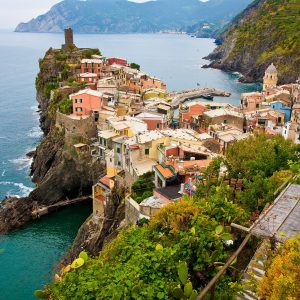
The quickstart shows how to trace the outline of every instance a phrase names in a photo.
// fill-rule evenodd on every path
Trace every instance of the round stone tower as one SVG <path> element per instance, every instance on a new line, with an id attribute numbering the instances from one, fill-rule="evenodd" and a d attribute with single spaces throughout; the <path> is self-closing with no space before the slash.
<path id="1" fill-rule="evenodd" d="M 263 79 L 263 90 L 265 91 L 273 87 L 275 87 L 277 86 L 278 78 L 278 73 L 276 68 L 273 63 L 267 68 L 266 72 L 265 70 L 265 75 Z"/>

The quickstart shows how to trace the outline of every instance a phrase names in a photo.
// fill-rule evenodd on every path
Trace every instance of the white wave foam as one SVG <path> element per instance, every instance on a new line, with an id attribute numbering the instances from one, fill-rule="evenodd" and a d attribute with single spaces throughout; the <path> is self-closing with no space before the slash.
<path id="1" fill-rule="evenodd" d="M 3 170 L 2 174 L 1 175 L 3 178 L 5 176 L 6 170 Z"/>
<path id="2" fill-rule="evenodd" d="M 25 186 L 23 183 L 18 183 L 6 181 L 2 181 L 1 180 L 0 185 L 9 186 L 13 186 L 18 188 L 17 194 L 13 196 L 20 196 L 24 197 L 29 195 L 28 194 L 32 191 L 33 191 L 33 188 Z M 7 196 L 12 196 L 14 195 L 10 194 L 11 192 L 11 191 L 10 190 L 7 194 Z"/>
<path id="3" fill-rule="evenodd" d="M 33 161 L 33 158 L 23 157 L 19 157 L 21 158 L 18 158 L 10 160 L 9 161 L 15 165 L 17 170 L 21 171 L 22 170 L 29 170 Z"/>
<path id="4" fill-rule="evenodd" d="M 37 127 L 33 127 L 28 134 L 29 137 L 32 138 L 41 138 L 43 135 L 43 133 L 41 129 L 39 128 L 41 127 L 35 126 Z"/>

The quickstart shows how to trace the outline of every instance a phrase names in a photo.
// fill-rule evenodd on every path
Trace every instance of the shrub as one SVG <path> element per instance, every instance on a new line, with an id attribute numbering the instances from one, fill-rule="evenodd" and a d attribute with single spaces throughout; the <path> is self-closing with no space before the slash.
<path id="1" fill-rule="evenodd" d="M 62 100 L 61 100 L 58 105 L 59 109 L 60 112 L 64 114 L 67 114 L 68 115 L 72 113 L 72 100 L 71 100 L 67 98 L 66 98 Z"/>
<path id="2" fill-rule="evenodd" d="M 266 274 L 263 278 L 259 283 L 258 290 L 258 295 L 263 299 L 275 300 L 280 299 L 298 299 L 300 292 L 300 233 L 296 238 L 292 238 L 286 241 L 282 247 L 278 251 L 272 259 L 268 262 L 269 266 L 267 269 Z"/>

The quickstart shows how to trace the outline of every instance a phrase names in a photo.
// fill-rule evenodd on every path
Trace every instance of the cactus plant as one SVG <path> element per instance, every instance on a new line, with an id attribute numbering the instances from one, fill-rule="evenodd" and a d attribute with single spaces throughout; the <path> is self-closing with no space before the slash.
<path id="1" fill-rule="evenodd" d="M 88 253 L 84 251 L 82 251 L 81 253 L 80 251 L 79 258 L 81 258 L 86 262 L 88 259 Z"/>
<path id="2" fill-rule="evenodd" d="M 179 280 L 180 278 L 181 285 L 179 285 L 172 290 L 173 297 L 177 299 L 194 300 L 197 298 L 197 291 L 193 290 L 193 286 L 191 282 L 189 281 L 188 280 L 188 267 L 186 262 L 180 262 L 177 267 L 178 274 Z"/>
<path id="3" fill-rule="evenodd" d="M 83 258 L 80 258 L 76 259 L 72 262 L 71 267 L 71 268 L 75 269 L 79 268 L 83 266 L 85 262 Z"/>

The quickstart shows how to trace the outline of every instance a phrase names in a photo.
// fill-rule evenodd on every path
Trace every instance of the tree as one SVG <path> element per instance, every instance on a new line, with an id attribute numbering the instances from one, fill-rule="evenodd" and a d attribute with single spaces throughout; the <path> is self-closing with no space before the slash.
<path id="1" fill-rule="evenodd" d="M 72 100 L 71 100 L 67 98 L 66 98 L 62 100 L 61 100 L 58 105 L 59 109 L 60 112 L 64 114 L 71 114 L 72 112 Z"/>
<path id="2" fill-rule="evenodd" d="M 287 140 L 280 136 L 273 137 L 271 138 L 265 134 L 256 134 L 251 136 L 245 140 L 239 141 L 231 145 L 227 151 L 226 156 L 230 169 L 230 175 L 235 178 L 243 178 L 251 180 L 258 174 L 261 174 L 264 178 L 269 177 L 276 171 L 289 168 L 288 163 L 289 160 L 295 160 L 297 147 L 291 141 Z"/>
<path id="3" fill-rule="evenodd" d="M 140 70 L 140 65 L 136 63 L 132 63 L 131 62 L 130 67 L 137 70 Z"/>
<path id="4" fill-rule="evenodd" d="M 300 291 L 300 233 L 298 236 L 294 238 L 288 239 L 275 255 L 275 256 L 268 261 L 269 266 L 266 271 L 266 274 L 263 278 L 259 283 L 258 290 L 258 294 L 262 299 L 273 300 L 282 299 L 280 300 L 291 299 L 299 299 Z"/>

